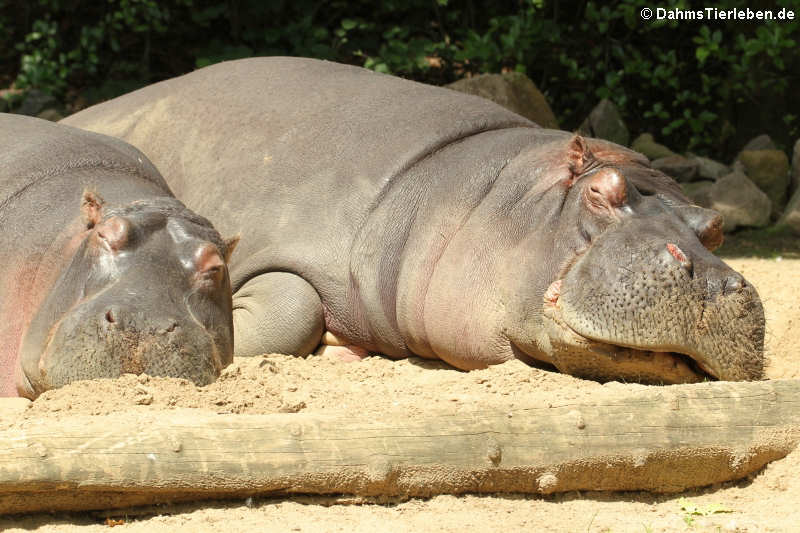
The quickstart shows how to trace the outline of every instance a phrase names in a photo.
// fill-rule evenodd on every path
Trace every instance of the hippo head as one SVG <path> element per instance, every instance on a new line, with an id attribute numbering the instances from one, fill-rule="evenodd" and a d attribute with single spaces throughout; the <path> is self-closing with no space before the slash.
<path id="1" fill-rule="evenodd" d="M 128 373 L 183 377 L 202 385 L 213 381 L 232 359 L 233 338 L 231 291 L 226 262 L 236 243 L 223 241 L 207 220 L 194 214 L 172 197 L 164 197 L 137 201 L 123 207 L 107 208 L 97 194 L 85 192 L 82 207 L 85 230 L 74 238 L 74 254 L 33 318 L 22 340 L 17 387 L 19 395 L 33 398 L 45 391 L 77 380 L 119 376 Z"/>
<path id="2" fill-rule="evenodd" d="M 710 252 L 722 243 L 722 218 L 715 212 L 689 204 L 673 180 L 651 168 L 639 155 L 612 144 L 575 136 L 559 151 L 564 171 L 542 187 L 541 197 L 551 196 L 550 233 L 534 237 L 545 240 L 553 255 L 526 274 L 514 276 L 519 283 L 509 291 L 509 307 L 524 318 L 520 327 L 509 329 L 510 340 L 519 354 L 553 364 L 564 373 L 601 380 L 625 380 L 652 383 L 698 382 L 704 379 L 753 380 L 763 377 L 764 313 L 755 288 Z M 530 286 L 534 286 L 540 301 L 530 297 Z M 528 239 L 519 249 L 531 245 Z"/>

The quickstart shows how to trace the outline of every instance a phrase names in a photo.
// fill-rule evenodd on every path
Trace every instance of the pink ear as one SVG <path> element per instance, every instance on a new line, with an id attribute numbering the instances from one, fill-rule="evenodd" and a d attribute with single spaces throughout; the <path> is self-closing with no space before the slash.
<path id="1" fill-rule="evenodd" d="M 590 150 L 587 141 L 580 135 L 576 134 L 570 141 L 567 150 L 568 167 L 574 176 L 580 175 L 587 171 L 596 161 L 594 154 Z"/>
<path id="2" fill-rule="evenodd" d="M 616 208 L 624 205 L 627 201 L 627 188 L 626 181 L 616 169 L 612 168 L 604 168 L 588 176 L 587 175 L 588 182 L 585 189 L 589 199 L 592 204 L 598 207 L 605 207 Z"/>
<path id="3" fill-rule="evenodd" d="M 92 228 L 101 221 L 103 216 L 102 213 L 105 202 L 98 194 L 87 189 L 83 194 L 81 208 L 88 229 Z"/>

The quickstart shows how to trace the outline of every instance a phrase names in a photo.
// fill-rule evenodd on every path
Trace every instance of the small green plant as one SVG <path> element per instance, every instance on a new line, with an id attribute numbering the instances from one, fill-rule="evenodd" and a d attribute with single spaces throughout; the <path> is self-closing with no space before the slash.
<path id="1" fill-rule="evenodd" d="M 54 93 L 60 92 L 65 88 L 68 69 L 66 54 L 60 51 L 60 44 L 57 38 L 57 24 L 49 19 L 35 20 L 31 33 L 27 34 L 23 43 L 19 43 L 16 47 L 22 54 L 20 61 L 20 71 L 17 77 L 16 84 L 17 88 L 39 88 Z"/>
<path id="2" fill-rule="evenodd" d="M 700 506 L 691 502 L 685 498 L 678 499 L 678 504 L 681 510 L 685 513 L 682 518 L 688 527 L 694 527 L 695 516 L 709 516 L 721 513 L 730 513 L 734 511 L 720 504 L 711 504 L 704 506 Z"/>

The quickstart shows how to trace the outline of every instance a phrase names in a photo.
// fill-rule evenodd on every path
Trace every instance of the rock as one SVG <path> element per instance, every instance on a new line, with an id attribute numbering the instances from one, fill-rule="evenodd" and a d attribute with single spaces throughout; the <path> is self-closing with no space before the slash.
<path id="1" fill-rule="evenodd" d="M 761 134 L 747 142 L 744 146 L 741 151 L 760 150 L 773 150 L 777 149 L 777 147 L 772 140 L 769 135 L 765 134 Z"/>
<path id="2" fill-rule="evenodd" d="M 792 194 L 797 191 L 800 187 L 800 139 L 798 139 L 795 144 L 793 149 L 792 166 L 792 171 L 790 187 L 790 193 Z"/>
<path id="3" fill-rule="evenodd" d="M 772 206 L 769 197 L 741 172 L 733 172 L 716 181 L 710 188 L 709 193 L 710 203 L 708 207 L 717 211 L 723 216 L 723 231 L 728 232 L 740 226 L 757 227 L 763 227 L 769 224 Z"/>
<path id="4" fill-rule="evenodd" d="M 797 189 L 794 193 L 788 203 L 781 218 L 778 223 L 780 225 L 784 225 L 790 227 L 794 233 L 800 235 L 800 189 Z"/>
<path id="5" fill-rule="evenodd" d="M 47 108 L 54 107 L 58 104 L 53 96 L 48 93 L 35 89 L 31 89 L 26 92 L 19 107 L 14 111 L 18 114 L 32 116 L 36 116 Z"/>
<path id="6" fill-rule="evenodd" d="M 684 193 L 694 204 L 708 208 L 711 204 L 711 188 L 714 184 L 714 181 L 703 180 L 694 182 L 681 184 Z"/>
<path id="7" fill-rule="evenodd" d="M 748 178 L 767 194 L 772 203 L 773 211 L 773 217 L 777 219 L 777 215 L 784 206 L 787 200 L 789 181 L 789 163 L 788 158 L 782 150 L 764 149 L 762 150 L 745 150 L 740 153 L 738 160 L 743 166 Z"/>
<path id="8" fill-rule="evenodd" d="M 37 118 L 42 118 L 40 119 L 48 120 L 53 122 L 57 122 L 64 118 L 64 116 L 59 110 L 52 108 L 47 108 L 37 115 Z"/>
<path id="9" fill-rule="evenodd" d="M 636 151 L 643 154 L 651 160 L 677 155 L 664 145 L 655 142 L 653 135 L 648 133 L 643 133 L 636 138 L 632 143 L 631 148 Z"/>
<path id="10" fill-rule="evenodd" d="M 688 156 L 690 160 L 696 161 L 698 165 L 697 177 L 701 179 L 712 180 L 716 180 L 725 175 L 731 172 L 728 166 L 709 158 L 698 156 L 690 153 Z"/>
<path id="11" fill-rule="evenodd" d="M 616 106 L 609 99 L 602 99 L 590 113 L 578 129 L 578 132 L 584 135 L 604 139 L 627 147 L 630 138 L 629 132 L 622 119 Z"/>
<path id="12" fill-rule="evenodd" d="M 522 73 L 513 72 L 502 74 L 485 74 L 459 80 L 446 86 L 451 89 L 464 93 L 480 96 L 490 100 L 525 117 L 546 128 L 558 129 L 558 124 L 555 116 L 544 96 L 530 79 Z"/>
<path id="13" fill-rule="evenodd" d="M 678 154 L 664 157 L 653 160 L 651 164 L 653 168 L 657 169 L 680 182 L 689 182 L 697 175 L 698 169 L 698 163 L 694 160 L 689 159 Z"/>

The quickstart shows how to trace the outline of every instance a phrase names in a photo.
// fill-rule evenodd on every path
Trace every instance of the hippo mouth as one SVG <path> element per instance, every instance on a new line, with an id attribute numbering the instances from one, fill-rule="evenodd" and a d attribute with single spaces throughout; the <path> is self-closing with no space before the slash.
<path id="1" fill-rule="evenodd" d="M 50 328 L 43 342 L 23 345 L 23 362 L 16 377 L 19 395 L 33 399 L 46 390 L 61 387 L 75 381 L 118 377 L 125 373 L 184 378 L 198 385 L 207 385 L 216 379 L 225 365 L 222 361 L 223 355 L 211 335 L 189 309 L 191 321 L 165 321 L 160 325 L 146 322 L 144 327 L 136 327 L 143 322 L 141 313 L 122 314 L 106 305 L 96 305 L 96 299 L 82 300 Z M 98 314 L 98 307 L 106 310 Z"/>
<path id="2" fill-rule="evenodd" d="M 718 375 L 704 363 L 691 353 L 671 350 L 660 350 L 642 346 L 613 344 L 603 340 L 582 335 L 570 326 L 565 319 L 560 300 L 563 279 L 559 279 L 550 284 L 543 297 L 543 313 L 551 344 L 551 361 L 560 371 L 581 377 L 603 381 L 632 381 L 648 384 L 668 384 L 693 383 L 720 379 Z"/>

